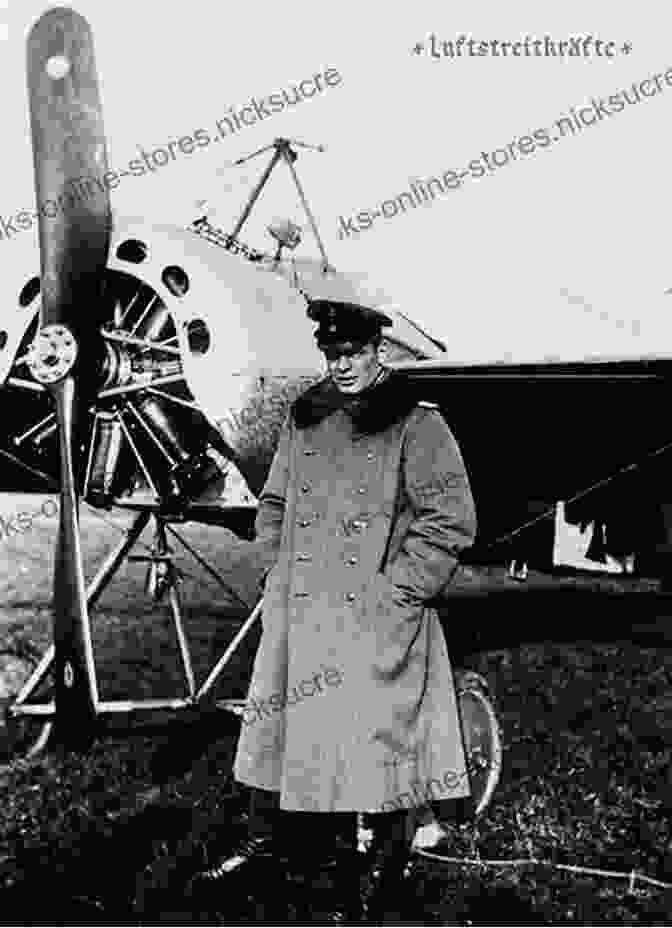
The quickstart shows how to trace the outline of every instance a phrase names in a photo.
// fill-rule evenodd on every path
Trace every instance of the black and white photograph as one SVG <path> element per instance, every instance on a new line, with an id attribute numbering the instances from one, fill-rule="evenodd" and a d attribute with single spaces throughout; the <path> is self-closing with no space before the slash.
<path id="1" fill-rule="evenodd" d="M 255 3 L 0 0 L 0 37 L 4 158 L 0 186 L 0 925 L 671 925 L 672 914 L 672 424 L 666 424 L 672 386 L 672 254 L 667 232 L 672 196 L 672 54 L 666 5 L 645 0 L 631 8 L 599 0 L 382 3 L 261 0 Z"/>

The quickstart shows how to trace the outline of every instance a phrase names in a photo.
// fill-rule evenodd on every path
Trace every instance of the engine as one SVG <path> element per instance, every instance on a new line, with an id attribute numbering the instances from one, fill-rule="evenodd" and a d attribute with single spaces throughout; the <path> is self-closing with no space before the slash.
<path id="1" fill-rule="evenodd" d="M 99 354 L 98 377 L 80 414 L 79 440 L 85 451 L 79 481 L 81 496 L 94 507 L 108 507 L 132 494 L 146 494 L 168 510 L 188 502 L 220 496 L 230 462 L 235 462 L 254 494 L 264 481 L 244 444 L 240 416 L 259 384 L 269 373 L 290 378 L 300 373 L 314 376 L 320 362 L 305 323 L 305 301 L 282 277 L 239 256 L 228 254 L 192 232 L 129 221 L 115 228 L 101 306 L 91 307 L 99 323 L 97 343 L 83 347 Z M 0 375 L 4 374 L 6 392 L 22 391 L 21 405 L 28 415 L 14 431 L 8 449 L 30 467 L 53 477 L 57 474 L 56 424 L 49 397 L 31 375 L 31 359 L 39 315 L 40 279 L 32 275 L 18 290 L 16 323 L 0 342 Z"/>

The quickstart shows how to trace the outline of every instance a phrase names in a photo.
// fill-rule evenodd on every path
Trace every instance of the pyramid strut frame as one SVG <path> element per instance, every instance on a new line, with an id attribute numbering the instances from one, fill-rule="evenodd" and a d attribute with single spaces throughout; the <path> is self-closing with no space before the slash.
<path id="1" fill-rule="evenodd" d="M 182 606 L 178 588 L 179 573 L 173 562 L 173 555 L 167 543 L 166 530 L 176 536 L 225 591 L 230 592 L 229 586 L 212 566 L 169 526 L 172 519 L 147 509 L 139 512 L 119 543 L 106 557 L 86 589 L 87 605 L 90 609 L 98 600 L 125 562 L 148 562 L 152 586 L 150 594 L 157 592 L 156 583 L 163 584 L 159 598 L 166 594 L 173 621 L 181 662 L 186 694 L 172 698 L 95 700 L 94 707 L 96 717 L 107 714 L 130 713 L 146 710 L 182 710 L 197 707 L 204 702 L 248 632 L 262 612 L 263 598 L 258 601 L 200 687 L 196 687 L 189 645 L 184 630 Z M 55 701 L 29 702 L 31 698 L 53 668 L 56 648 L 52 642 L 13 702 L 8 708 L 10 718 L 36 716 L 49 720 L 55 717 Z M 153 518 L 155 525 L 155 544 L 148 555 L 132 555 L 131 553 L 144 529 Z M 214 702 L 216 707 L 238 714 L 245 700 L 225 699 Z M 96 680 L 95 662 L 93 672 Z"/>

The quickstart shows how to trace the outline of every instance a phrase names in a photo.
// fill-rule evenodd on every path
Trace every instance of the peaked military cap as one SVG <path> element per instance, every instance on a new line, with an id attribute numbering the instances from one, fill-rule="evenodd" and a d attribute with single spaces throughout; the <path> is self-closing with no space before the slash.
<path id="1" fill-rule="evenodd" d="M 308 316 L 319 324 L 315 334 L 318 344 L 323 345 L 346 341 L 365 342 L 371 338 L 381 334 L 382 328 L 393 325 L 393 320 L 385 314 L 377 310 L 355 304 L 325 300 L 315 300 L 309 303 Z"/>

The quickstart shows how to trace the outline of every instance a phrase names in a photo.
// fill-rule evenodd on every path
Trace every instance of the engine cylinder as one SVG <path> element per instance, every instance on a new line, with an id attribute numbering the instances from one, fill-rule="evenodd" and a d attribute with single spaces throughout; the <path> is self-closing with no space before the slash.
<path id="1" fill-rule="evenodd" d="M 180 427 L 179 417 L 174 409 L 169 410 L 167 401 L 157 397 L 151 395 L 142 397 L 135 405 L 155 437 L 166 453 L 174 462 L 174 466 L 187 461 L 192 457 L 193 451 L 188 450 L 189 445 L 194 445 L 194 436 L 189 437 L 186 433 L 186 429 Z"/>
<path id="2" fill-rule="evenodd" d="M 106 506 L 126 488 L 126 478 L 128 474 L 127 460 L 128 454 L 125 444 L 121 424 L 114 413 L 98 412 L 95 419 L 85 480 L 83 496 L 91 504 L 97 506 Z"/>
<path id="3" fill-rule="evenodd" d="M 169 311 L 159 297 L 155 295 L 147 302 L 133 305 L 124 316 L 124 329 L 135 337 L 151 341 L 157 341 L 175 334 L 174 325 Z"/>

